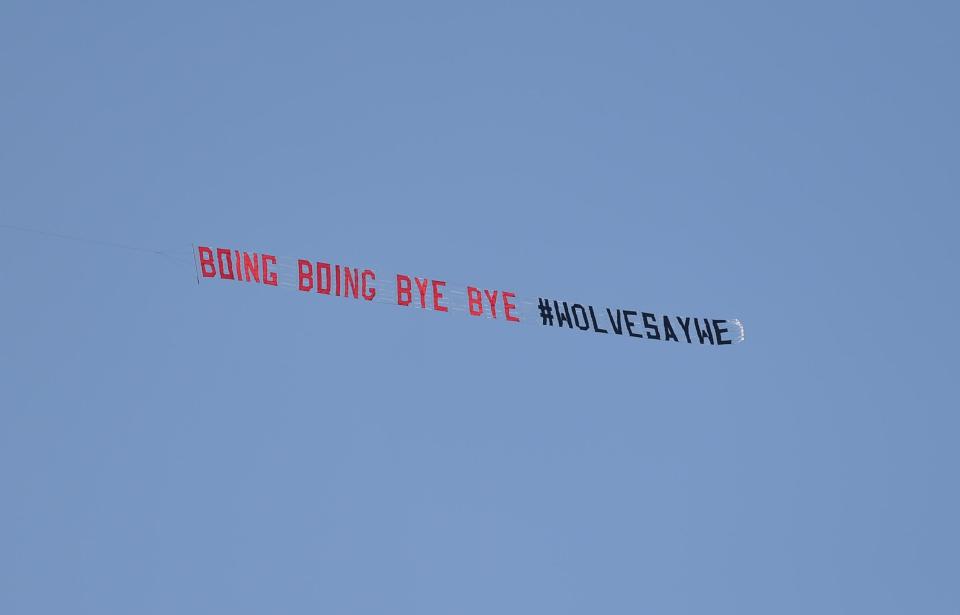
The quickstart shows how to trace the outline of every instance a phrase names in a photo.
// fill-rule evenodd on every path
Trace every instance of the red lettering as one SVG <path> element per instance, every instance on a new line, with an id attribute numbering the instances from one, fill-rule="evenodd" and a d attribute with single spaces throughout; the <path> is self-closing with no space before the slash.
<path id="1" fill-rule="evenodd" d="M 325 263 L 317 262 L 317 286 L 316 291 L 319 293 L 329 295 L 331 291 L 331 268 L 329 263 Z"/>
<path id="2" fill-rule="evenodd" d="M 199 246 L 198 250 L 201 273 L 203 277 L 214 277 L 217 271 L 214 262 L 213 252 L 211 248 L 204 246 Z"/>
<path id="3" fill-rule="evenodd" d="M 504 313 L 507 320 L 513 322 L 520 322 L 520 318 L 516 316 L 512 315 L 511 311 L 517 307 L 508 300 L 516 297 L 515 293 L 504 291 L 501 294 L 504 306 Z"/>
<path id="4" fill-rule="evenodd" d="M 438 290 L 447 284 L 443 281 L 434 280 L 432 283 L 432 288 L 434 299 L 434 305 L 433 303 L 434 310 L 442 312 L 448 312 L 448 307 L 440 305 L 440 301 L 443 297 L 443 294 Z"/>
<path id="5" fill-rule="evenodd" d="M 372 280 L 376 279 L 375 273 L 369 269 L 365 269 L 361 275 L 362 289 L 361 293 L 364 299 L 371 302 L 376 296 L 376 289 L 370 286 L 368 282 L 368 277 Z"/>
<path id="6" fill-rule="evenodd" d="M 268 264 L 277 264 L 277 257 L 273 255 L 263 254 L 261 258 L 263 273 L 263 282 L 268 285 L 277 286 L 278 284 L 278 278 L 277 273 L 269 270 Z"/>
<path id="7" fill-rule="evenodd" d="M 340 297 L 341 293 L 341 267 L 337 264 L 335 267 L 335 295 Z"/>
<path id="8" fill-rule="evenodd" d="M 406 306 L 410 305 L 412 299 L 411 292 L 411 281 L 408 276 L 401 274 L 396 274 L 397 298 L 397 305 Z"/>
<path id="9" fill-rule="evenodd" d="M 467 289 L 469 313 L 475 316 L 479 316 L 483 314 L 482 296 L 481 292 L 476 288 L 468 285 Z"/>
<path id="10" fill-rule="evenodd" d="M 260 282 L 259 257 L 257 253 L 252 253 L 252 260 L 250 253 L 244 252 L 243 257 L 245 277 L 247 281 L 253 280 L 258 283 Z"/>
<path id="11" fill-rule="evenodd" d="M 488 290 L 484 290 L 484 293 L 486 296 L 490 305 L 491 315 L 494 319 L 497 317 L 496 312 L 496 302 L 498 291 L 494 290 L 492 296 Z"/>
<path id="12" fill-rule="evenodd" d="M 426 301 L 425 296 L 427 288 L 428 283 L 429 279 L 421 279 L 417 277 L 414 278 L 417 287 L 419 291 L 420 295 L 421 308 L 426 308 Z"/>
<path id="13" fill-rule="evenodd" d="M 220 277 L 223 279 L 228 279 L 232 280 L 235 279 L 233 264 L 231 257 L 231 253 L 229 249 L 217 248 L 217 257 L 220 273 Z M 226 257 L 226 266 L 224 263 L 224 257 Z"/>
<path id="14" fill-rule="evenodd" d="M 298 287 L 300 291 L 309 292 L 313 287 L 313 266 L 309 260 L 302 259 L 298 259 L 299 286 Z"/>
<path id="15" fill-rule="evenodd" d="M 347 296 L 351 294 L 351 285 L 352 287 L 352 296 L 356 299 L 358 298 L 359 284 L 359 269 L 353 269 L 352 272 L 350 267 L 345 266 L 343 269 L 344 273 L 344 296 Z"/>
<path id="16" fill-rule="evenodd" d="M 269 254 L 261 254 L 223 248 L 212 249 L 206 246 L 198 246 L 198 262 L 201 275 L 206 278 L 218 276 L 222 279 L 262 283 L 274 286 L 278 286 L 278 274 L 271 270 L 269 266 L 277 264 L 277 257 Z"/>

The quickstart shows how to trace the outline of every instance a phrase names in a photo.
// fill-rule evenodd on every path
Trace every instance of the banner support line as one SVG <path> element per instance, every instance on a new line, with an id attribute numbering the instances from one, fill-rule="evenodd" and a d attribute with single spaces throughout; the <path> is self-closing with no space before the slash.
<path id="1" fill-rule="evenodd" d="M 200 285 L 199 272 L 197 261 L 197 252 L 195 243 L 192 243 L 192 253 L 195 270 L 197 285 Z"/>

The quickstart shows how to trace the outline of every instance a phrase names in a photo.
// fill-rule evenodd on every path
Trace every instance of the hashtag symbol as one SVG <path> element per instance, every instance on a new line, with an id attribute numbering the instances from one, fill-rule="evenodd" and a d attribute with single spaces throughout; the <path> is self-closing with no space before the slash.
<path id="1" fill-rule="evenodd" d="M 546 325 L 553 326 L 553 311 L 548 300 L 542 298 L 538 298 L 538 305 L 542 321 L 542 325 Z"/>

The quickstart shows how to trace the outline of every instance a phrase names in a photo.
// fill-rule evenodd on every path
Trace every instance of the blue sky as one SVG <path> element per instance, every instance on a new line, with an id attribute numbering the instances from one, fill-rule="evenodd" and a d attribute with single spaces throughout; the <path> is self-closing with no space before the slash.
<path id="1" fill-rule="evenodd" d="M 157 5 L 6 2 L 0 10 L 0 222 L 188 254 L 191 242 L 243 247 L 507 288 L 521 293 L 668 313 L 741 317 L 747 342 L 720 349 L 649 343 L 319 298 L 236 284 L 196 285 L 192 268 L 157 256 L 0 229 L 0 611 L 7 613 L 737 613 L 955 613 L 960 606 L 956 365 L 950 332 L 957 306 L 957 9 L 949 3 L 501 3 L 167 3 Z"/>

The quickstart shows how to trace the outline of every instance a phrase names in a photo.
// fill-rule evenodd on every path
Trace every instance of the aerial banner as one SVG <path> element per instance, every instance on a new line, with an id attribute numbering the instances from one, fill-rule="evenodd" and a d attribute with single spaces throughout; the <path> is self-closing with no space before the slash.
<path id="1" fill-rule="evenodd" d="M 498 321 L 510 326 L 533 326 L 573 332 L 664 342 L 718 347 L 740 343 L 744 340 L 744 326 L 737 318 L 714 318 L 648 311 L 636 306 L 608 305 L 580 302 L 562 298 L 523 294 L 515 289 L 430 278 L 415 272 L 388 271 L 363 265 L 340 263 L 303 256 L 280 256 L 272 253 L 209 245 L 196 245 L 193 252 L 198 282 L 212 280 L 264 285 L 327 298 L 335 297 L 361 302 L 376 303 Z"/>

